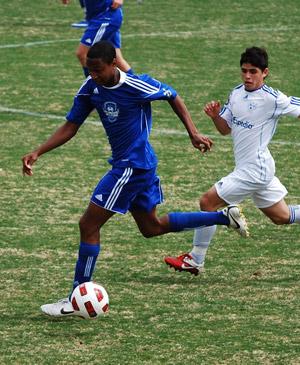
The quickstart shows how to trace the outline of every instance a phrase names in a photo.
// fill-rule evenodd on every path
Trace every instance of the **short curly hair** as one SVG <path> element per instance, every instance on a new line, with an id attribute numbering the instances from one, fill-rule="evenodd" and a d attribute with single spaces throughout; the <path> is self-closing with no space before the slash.
<path id="1" fill-rule="evenodd" d="M 254 47 L 247 48 L 241 55 L 240 62 L 240 66 L 242 66 L 242 64 L 248 63 L 254 66 L 259 68 L 262 72 L 263 71 L 268 67 L 268 55 L 266 50 L 267 49 L 258 47 L 252 46 Z"/>
<path id="2" fill-rule="evenodd" d="M 111 42 L 102 40 L 96 43 L 90 48 L 87 54 L 87 58 L 92 59 L 101 59 L 104 63 L 109 64 L 111 64 L 116 57 L 116 52 L 115 48 L 112 44 Z"/>

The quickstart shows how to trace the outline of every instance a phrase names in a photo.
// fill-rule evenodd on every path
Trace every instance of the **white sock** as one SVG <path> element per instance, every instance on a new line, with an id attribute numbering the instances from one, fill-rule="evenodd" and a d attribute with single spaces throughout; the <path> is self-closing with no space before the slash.
<path id="1" fill-rule="evenodd" d="M 190 254 L 193 258 L 196 263 L 199 264 L 205 263 L 204 262 L 207 251 L 217 227 L 215 224 L 214 226 L 210 226 L 202 227 L 195 229 L 194 234 L 193 244 L 193 248 Z"/>
<path id="2" fill-rule="evenodd" d="M 290 219 L 289 223 L 291 224 L 296 223 L 300 224 L 300 205 L 289 205 L 290 215 Z"/>

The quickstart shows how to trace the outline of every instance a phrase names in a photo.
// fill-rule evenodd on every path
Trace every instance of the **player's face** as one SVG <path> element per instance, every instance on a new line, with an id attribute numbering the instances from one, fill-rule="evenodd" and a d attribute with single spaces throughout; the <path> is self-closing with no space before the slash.
<path id="1" fill-rule="evenodd" d="M 246 90 L 251 91 L 255 90 L 261 87 L 264 83 L 264 79 L 268 74 L 268 68 L 267 68 L 263 71 L 257 67 L 253 66 L 252 64 L 246 63 L 241 65 L 241 76 Z"/>
<path id="2" fill-rule="evenodd" d="M 112 63 L 108 64 L 104 62 L 100 59 L 91 59 L 87 58 L 86 65 L 88 69 L 90 75 L 94 81 L 98 84 L 102 86 L 111 87 L 117 84 L 119 75 L 118 71 L 116 67 L 116 60 L 114 59 Z"/>

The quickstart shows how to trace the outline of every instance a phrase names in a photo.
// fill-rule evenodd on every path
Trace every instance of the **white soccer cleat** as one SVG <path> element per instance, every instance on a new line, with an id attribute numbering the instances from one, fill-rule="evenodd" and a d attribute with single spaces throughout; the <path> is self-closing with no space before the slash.
<path id="1" fill-rule="evenodd" d="M 69 298 L 64 298 L 55 303 L 42 305 L 40 308 L 43 313 L 49 316 L 56 317 L 64 317 L 74 315 L 76 315 L 73 307 L 71 301 L 70 303 Z"/>
<path id="2" fill-rule="evenodd" d="M 249 235 L 247 223 L 245 218 L 241 211 L 237 205 L 230 205 L 228 206 L 222 210 L 223 214 L 228 217 L 230 222 L 229 227 L 233 228 L 234 229 L 243 237 L 248 237 Z"/>

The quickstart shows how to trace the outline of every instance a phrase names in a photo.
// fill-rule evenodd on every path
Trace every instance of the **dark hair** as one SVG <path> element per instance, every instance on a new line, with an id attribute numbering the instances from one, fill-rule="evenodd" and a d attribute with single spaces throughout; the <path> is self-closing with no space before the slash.
<path id="1" fill-rule="evenodd" d="M 268 67 L 268 55 L 266 49 L 253 46 L 254 47 L 248 48 L 246 49 L 244 53 L 241 54 L 240 65 L 241 67 L 243 63 L 248 63 L 254 66 L 259 68 L 262 72 L 263 71 Z"/>
<path id="2" fill-rule="evenodd" d="M 108 64 L 112 63 L 114 58 L 116 58 L 116 51 L 113 45 L 108 41 L 104 41 L 104 40 L 96 43 L 90 48 L 87 54 L 87 58 L 92 59 L 97 59 L 97 58 L 101 59 L 104 63 Z"/>

